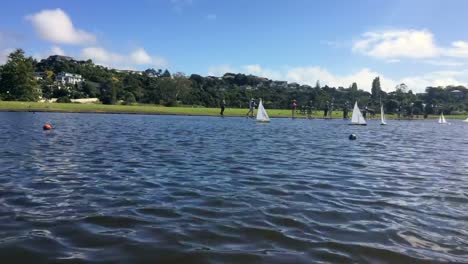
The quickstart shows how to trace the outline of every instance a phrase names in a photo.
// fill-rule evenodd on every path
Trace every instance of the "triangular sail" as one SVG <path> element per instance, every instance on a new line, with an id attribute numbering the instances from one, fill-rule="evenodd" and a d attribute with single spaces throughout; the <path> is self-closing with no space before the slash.
<path id="1" fill-rule="evenodd" d="M 439 118 L 439 121 L 438 122 L 442 124 L 443 124 L 447 123 L 443 114 L 442 112 Z"/>
<path id="2" fill-rule="evenodd" d="M 381 125 L 386 125 L 386 122 L 384 112 L 383 105 L 381 105 Z"/>
<path id="3" fill-rule="evenodd" d="M 257 117 L 256 118 L 257 122 L 269 122 L 270 120 L 270 119 L 263 105 L 262 100 L 260 100 L 257 113 Z"/>
<path id="4" fill-rule="evenodd" d="M 356 100 L 354 107 L 352 115 L 351 124 L 360 125 L 366 125 L 366 121 L 362 115 L 361 111 L 360 111 Z"/>
<path id="5" fill-rule="evenodd" d="M 463 121 L 464 122 L 468 122 L 468 118 Z"/>

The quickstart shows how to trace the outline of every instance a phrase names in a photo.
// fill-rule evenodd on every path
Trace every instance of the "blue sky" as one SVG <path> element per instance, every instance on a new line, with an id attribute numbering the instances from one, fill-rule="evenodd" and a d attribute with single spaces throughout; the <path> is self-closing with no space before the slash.
<path id="1" fill-rule="evenodd" d="M 468 1 L 456 0 L 445 1 L 415 0 L 386 1 L 382 0 L 352 1 L 262 0 L 210 1 L 206 0 L 108 1 L 44 1 L 11 1 L 3 3 L 0 12 L 0 63 L 4 63 L 6 54 L 14 48 L 21 47 L 29 54 L 39 59 L 55 53 L 68 55 L 82 59 L 90 58 L 97 63 L 111 67 L 132 69 L 163 68 L 188 74 L 221 75 L 227 71 L 241 72 L 308 84 L 315 84 L 316 80 L 332 86 L 348 86 L 355 80 L 360 88 L 368 90 L 373 77 L 380 75 L 384 89 L 390 91 L 399 83 L 404 82 L 414 91 L 422 91 L 428 85 L 468 84 L 468 19 L 465 13 L 468 8 Z"/>

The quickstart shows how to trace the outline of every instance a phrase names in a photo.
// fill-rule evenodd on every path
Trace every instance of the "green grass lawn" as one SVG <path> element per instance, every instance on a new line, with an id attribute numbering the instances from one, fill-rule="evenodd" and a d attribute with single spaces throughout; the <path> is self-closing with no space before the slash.
<path id="1" fill-rule="evenodd" d="M 79 112 L 102 113 L 129 113 L 152 114 L 196 115 L 200 115 L 215 116 L 219 115 L 220 109 L 218 108 L 190 107 L 168 107 L 157 105 L 142 104 L 136 105 L 108 105 L 98 104 L 58 103 L 21 102 L 13 101 L 0 101 L 0 111 L 39 111 L 62 112 Z M 267 109 L 268 114 L 272 117 L 291 117 L 291 110 L 283 109 Z M 247 113 L 248 109 L 230 108 L 225 108 L 225 116 L 243 116 Z M 464 119 L 468 117 L 468 115 L 450 115 L 445 118 L 452 119 Z M 314 111 L 312 117 L 315 118 L 323 118 L 323 111 Z M 342 111 L 334 111 L 332 117 L 335 118 L 342 118 Z M 387 115 L 387 119 L 393 119 L 397 117 L 396 115 Z M 308 117 L 297 113 L 295 117 L 303 118 Z M 437 118 L 437 116 L 430 116 L 430 118 Z"/>

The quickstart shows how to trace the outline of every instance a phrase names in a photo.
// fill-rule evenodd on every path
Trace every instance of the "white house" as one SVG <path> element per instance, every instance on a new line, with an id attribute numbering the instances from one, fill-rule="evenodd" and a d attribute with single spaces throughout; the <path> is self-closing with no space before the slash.
<path id="1" fill-rule="evenodd" d="M 287 81 L 273 81 L 271 85 L 271 87 L 278 88 L 287 88 L 288 86 L 288 85 Z"/>
<path id="2" fill-rule="evenodd" d="M 81 75 L 77 74 L 68 73 L 64 72 L 60 72 L 60 73 L 56 75 L 56 81 L 62 84 L 72 84 L 74 85 L 80 83 L 84 80 Z"/>
<path id="3" fill-rule="evenodd" d="M 35 80 L 40 81 L 38 80 L 43 80 L 44 78 L 44 72 L 34 72 L 34 76 Z"/>

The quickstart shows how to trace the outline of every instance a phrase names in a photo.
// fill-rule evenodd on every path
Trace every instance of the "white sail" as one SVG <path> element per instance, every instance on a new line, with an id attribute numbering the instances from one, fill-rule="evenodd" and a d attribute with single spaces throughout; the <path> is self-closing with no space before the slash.
<path id="1" fill-rule="evenodd" d="M 362 115 L 362 114 L 359 108 L 358 107 L 357 102 L 356 100 L 354 107 L 352 115 L 351 124 L 354 125 L 366 125 L 366 121 Z"/>
<path id="2" fill-rule="evenodd" d="M 463 122 L 467 122 L 468 124 L 468 118 L 463 121 Z"/>
<path id="3" fill-rule="evenodd" d="M 258 108 L 257 113 L 256 121 L 259 122 L 270 122 L 270 119 L 263 105 L 262 100 L 260 100 Z"/>
<path id="4" fill-rule="evenodd" d="M 442 112 L 439 118 L 438 123 L 442 124 L 446 124 L 447 123 L 443 114 Z"/>
<path id="5" fill-rule="evenodd" d="M 381 105 L 381 125 L 386 125 L 386 122 L 384 112 L 383 105 Z"/>

